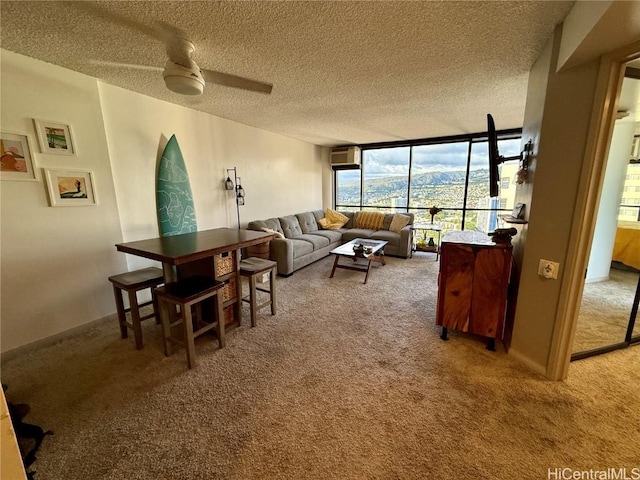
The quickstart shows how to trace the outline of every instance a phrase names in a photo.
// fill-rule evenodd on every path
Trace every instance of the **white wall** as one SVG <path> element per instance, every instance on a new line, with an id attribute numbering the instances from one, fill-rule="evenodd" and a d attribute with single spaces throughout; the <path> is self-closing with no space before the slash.
<path id="1" fill-rule="evenodd" d="M 595 60 L 559 73 L 555 71 L 562 29 L 558 27 L 532 69 L 529 81 L 522 139 L 534 139 L 534 157 L 531 176 L 516 197 L 516 201 L 525 203 L 529 210 L 528 221 L 522 236 L 514 237 L 514 255 L 519 273 L 519 288 L 509 353 L 544 375 L 550 355 L 557 312 L 560 307 L 563 279 L 568 256 L 580 180 L 588 136 L 599 63 Z M 545 259 L 561 263 L 557 280 L 545 279 L 537 274 L 539 259 Z"/>
<path id="2" fill-rule="evenodd" d="M 233 193 L 223 189 L 227 168 L 236 167 L 246 193 L 245 206 L 240 207 L 241 225 L 245 226 L 251 220 L 290 214 L 323 207 L 323 171 L 329 168 L 326 149 L 286 137 L 148 97 L 100 82 L 99 87 L 124 241 L 129 241 L 158 236 L 155 202 L 155 172 L 157 160 L 170 136 L 175 134 L 181 149 L 190 178 L 199 230 L 221 227 L 237 227 L 237 214 Z M 149 264 L 147 260 L 129 256 L 128 261 L 131 268 Z"/>
<path id="3" fill-rule="evenodd" d="M 604 54 L 622 47 L 638 39 L 640 34 L 640 2 L 624 0 L 577 0 L 564 22 L 563 33 L 557 65 L 557 70 L 567 69 L 595 59 Z"/>
<path id="4" fill-rule="evenodd" d="M 61 167 L 89 169 L 95 173 L 99 206 L 55 208 L 48 206 L 43 182 L 0 182 L 1 216 L 0 287 L 1 303 L 0 348 L 3 353 L 113 314 L 115 308 L 109 275 L 145 266 L 151 262 L 117 252 L 114 243 L 158 236 L 155 203 L 155 169 L 157 159 L 170 135 L 176 134 L 191 179 L 199 230 L 237 225 L 234 199 L 222 188 L 226 168 L 236 166 L 246 192 L 246 206 L 241 207 L 241 222 L 323 208 L 330 205 L 330 170 L 327 149 L 150 98 L 99 82 L 93 78 L 2 50 L 1 63 L 2 130 L 30 133 L 36 146 L 32 117 L 68 123 L 73 126 L 78 154 L 74 157 L 35 153 L 37 167 Z M 114 336 L 119 333 L 114 319 Z"/>
<path id="5" fill-rule="evenodd" d="M 618 212 L 620 204 L 635 128 L 635 123 L 630 120 L 618 120 L 614 127 L 603 183 L 601 197 L 598 210 L 585 282 L 593 282 L 604 281 L 608 279 L 616 233 Z"/>
<path id="6" fill-rule="evenodd" d="M 114 302 L 107 276 L 126 270 L 125 261 L 112 245 L 122 240 L 97 85 L 94 79 L 42 62 L 2 50 L 0 58 L 2 65 L 0 82 L 2 130 L 32 134 L 36 169 L 51 168 L 85 169 L 94 171 L 98 206 L 62 207 L 49 207 L 43 179 L 35 182 L 0 181 L 1 216 L 0 293 L 1 348 L 3 352 L 110 314 L 114 311 Z M 70 124 L 73 129 L 77 156 L 68 156 L 39 153 L 33 122 L 33 117 Z"/>
<path id="7" fill-rule="evenodd" d="M 571 59 L 573 55 L 577 55 L 580 46 L 591 33 L 592 35 L 593 30 L 602 19 L 613 4 L 613 0 L 600 0 L 596 2 L 582 0 L 575 3 L 563 24 L 563 35 L 558 56 L 557 69 L 558 71 Z"/>

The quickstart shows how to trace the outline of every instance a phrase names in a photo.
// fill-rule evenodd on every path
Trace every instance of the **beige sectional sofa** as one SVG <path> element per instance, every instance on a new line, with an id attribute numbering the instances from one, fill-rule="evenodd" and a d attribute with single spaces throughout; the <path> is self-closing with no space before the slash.
<path id="1" fill-rule="evenodd" d="M 278 274 L 285 276 L 291 275 L 295 271 L 330 254 L 331 250 L 342 244 L 357 238 L 367 238 L 389 242 L 384 250 L 385 254 L 406 258 L 410 256 L 411 250 L 411 234 L 410 227 L 413 222 L 413 213 L 402 213 L 410 218 L 409 223 L 397 233 L 389 230 L 394 214 L 385 214 L 381 229 L 376 230 L 356 228 L 358 212 L 340 212 L 348 217 L 348 221 L 342 228 L 335 230 L 323 229 L 317 221 L 325 217 L 325 211 L 317 210 L 282 217 L 263 220 L 256 220 L 249 223 L 248 228 L 252 230 L 263 231 L 267 229 L 280 233 L 285 238 L 275 238 L 270 242 L 269 257 L 278 263 Z"/>

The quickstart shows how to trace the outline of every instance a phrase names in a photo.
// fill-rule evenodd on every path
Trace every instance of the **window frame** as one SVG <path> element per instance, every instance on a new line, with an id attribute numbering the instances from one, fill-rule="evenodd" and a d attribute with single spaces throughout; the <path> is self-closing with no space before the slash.
<path id="1" fill-rule="evenodd" d="M 337 197 L 338 185 L 336 172 L 345 168 L 333 169 L 333 209 L 355 210 L 361 210 L 374 208 L 377 210 L 400 211 L 405 213 L 410 212 L 418 213 L 423 212 L 428 212 L 429 207 L 411 207 L 411 192 L 413 164 L 413 147 L 468 142 L 467 163 L 464 184 L 464 196 L 461 208 L 443 208 L 443 210 L 456 211 L 461 211 L 461 230 L 465 229 L 465 220 L 468 212 L 507 212 L 509 208 L 467 208 L 471 157 L 473 144 L 488 141 L 488 132 L 473 134 L 426 138 L 407 141 L 383 142 L 357 145 L 361 150 L 361 156 L 364 160 L 366 150 L 405 147 L 409 147 L 409 160 L 407 180 L 407 201 L 405 207 L 391 206 L 374 206 L 364 204 L 364 194 L 365 188 L 363 171 L 360 164 L 351 168 L 360 170 L 360 197 L 358 205 L 344 205 L 337 203 Z M 522 139 L 522 128 L 496 131 L 498 141 L 517 139 Z"/>

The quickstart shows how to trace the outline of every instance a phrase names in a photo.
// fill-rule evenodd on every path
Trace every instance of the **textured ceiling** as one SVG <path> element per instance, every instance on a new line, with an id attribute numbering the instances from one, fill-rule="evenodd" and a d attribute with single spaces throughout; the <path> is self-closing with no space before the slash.
<path id="1" fill-rule="evenodd" d="M 320 145 L 359 144 L 486 131 L 486 113 L 493 113 L 498 129 L 522 127 L 529 70 L 557 24 L 564 19 L 574 1 L 366 2 L 285 1 L 173 2 L 166 1 L 90 2 L 0 1 L 0 20 L 2 48 L 78 71 L 135 92 Z M 102 61 L 163 67 L 167 59 L 163 43 L 147 33 L 162 22 L 181 29 L 197 47 L 193 57 L 200 67 L 247 77 L 274 84 L 271 96 L 208 84 L 200 97 L 185 97 L 167 90 L 159 71 L 100 65 Z"/>

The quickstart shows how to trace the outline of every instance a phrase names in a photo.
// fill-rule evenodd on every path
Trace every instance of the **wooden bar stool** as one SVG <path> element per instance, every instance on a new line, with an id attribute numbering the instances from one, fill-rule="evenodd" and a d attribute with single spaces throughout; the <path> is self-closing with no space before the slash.
<path id="1" fill-rule="evenodd" d="M 272 316 L 276 314 L 276 302 L 275 279 L 277 264 L 275 261 L 254 257 L 250 257 L 240 261 L 240 275 L 249 279 L 249 295 L 242 298 L 241 300 L 250 304 L 251 322 L 252 327 L 256 327 L 256 313 L 263 308 L 270 304 Z M 259 287 L 256 285 L 256 281 L 259 276 L 268 272 L 269 274 L 269 288 Z M 261 304 L 257 303 L 257 291 L 269 293 L 269 299 Z"/>
<path id="2" fill-rule="evenodd" d="M 153 267 L 143 269 L 124 273 L 108 277 L 109 281 L 113 284 L 113 288 L 121 336 L 123 339 L 128 337 L 128 328 L 132 329 L 134 334 L 136 349 L 142 349 L 143 345 L 142 336 L 141 321 L 152 317 L 156 317 L 156 323 L 160 323 L 156 302 L 152 292 L 152 300 L 139 304 L 137 298 L 137 292 L 149 288 L 151 289 L 164 283 L 163 272 L 160 268 Z M 147 315 L 141 317 L 139 312 L 140 308 L 153 303 L 153 312 Z M 123 298 L 123 291 L 127 291 L 130 307 L 125 309 Z M 131 321 L 127 322 L 126 313 L 130 312 Z"/>
<path id="3" fill-rule="evenodd" d="M 163 334 L 165 356 L 171 355 L 171 344 L 174 343 L 186 346 L 187 362 L 190 369 L 195 366 L 195 338 L 213 329 L 217 331 L 220 349 L 225 346 L 225 331 L 222 292 L 219 291 L 224 287 L 224 283 L 205 276 L 192 276 L 176 282 L 167 284 L 154 290 L 156 296 L 159 303 Z M 204 320 L 203 315 L 202 302 L 212 297 L 216 297 L 215 321 L 208 322 Z M 183 339 L 172 335 L 171 328 L 183 324 Z M 180 306 L 180 313 L 177 319 L 175 306 Z M 192 307 L 195 307 L 195 317 L 192 313 Z"/>

